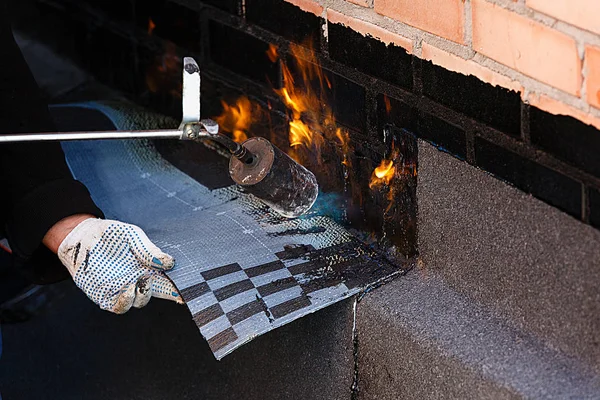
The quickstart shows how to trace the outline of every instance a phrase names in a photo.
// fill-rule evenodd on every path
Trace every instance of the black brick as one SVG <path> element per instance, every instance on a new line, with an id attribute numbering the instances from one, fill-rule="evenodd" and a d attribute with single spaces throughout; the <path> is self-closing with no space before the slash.
<path id="1" fill-rule="evenodd" d="M 319 17 L 311 13 L 303 11 L 299 7 L 281 0 L 246 0 L 246 17 L 248 21 L 295 42 L 303 42 L 309 39 L 317 50 L 320 44 L 320 31 L 324 21 Z"/>
<path id="2" fill-rule="evenodd" d="M 417 135 L 420 138 L 430 142 L 439 148 L 463 159 L 466 159 L 466 138 L 464 130 L 448 123 L 432 115 L 423 112 L 419 120 L 419 125 Z"/>
<path id="3" fill-rule="evenodd" d="M 328 70 L 323 69 L 321 79 L 315 76 L 310 82 L 305 82 L 303 74 L 293 57 L 289 56 L 287 59 L 286 64 L 294 80 L 294 85 L 301 92 L 305 91 L 315 95 L 321 100 L 323 104 L 330 106 L 333 112 L 337 122 L 359 131 L 363 131 L 365 126 L 365 96 L 366 92 L 364 87 Z M 309 68 L 312 70 L 318 68 L 312 64 Z M 306 64 L 300 67 L 306 68 Z M 310 87 L 306 88 L 307 83 Z"/>
<path id="4" fill-rule="evenodd" d="M 90 48 L 94 50 L 89 53 L 89 67 L 91 72 L 100 82 L 114 87 L 126 93 L 135 93 L 138 80 L 136 76 L 136 63 L 135 59 L 136 49 L 132 43 L 122 37 L 103 28 L 97 28 L 91 32 L 89 44 Z"/>
<path id="5" fill-rule="evenodd" d="M 413 85 L 411 56 L 403 48 L 393 45 L 388 46 L 384 43 L 371 37 L 366 37 L 351 29 L 339 24 L 328 24 L 329 50 L 330 58 L 355 68 L 360 71 L 404 88 L 411 90 Z"/>
<path id="6" fill-rule="evenodd" d="M 189 51 L 200 53 L 200 18 L 198 12 L 170 1 L 156 1 L 146 2 L 142 1 L 137 3 L 136 10 L 136 25 L 141 29 L 146 31 L 153 36 L 168 40 Z M 154 28 L 150 31 L 149 26 L 150 19 L 154 24 Z"/>
<path id="7" fill-rule="evenodd" d="M 239 15 L 240 5 L 240 0 L 203 0 L 204 3 L 208 4 L 228 12 L 235 15 Z"/>
<path id="8" fill-rule="evenodd" d="M 143 106 L 174 118 L 180 121 L 182 112 L 181 105 L 181 85 L 182 57 L 185 55 L 177 49 L 175 45 L 170 42 L 164 42 L 164 47 L 154 48 L 147 48 L 141 45 L 137 47 L 138 57 L 138 70 L 136 77 L 138 83 L 138 102 Z"/>
<path id="9" fill-rule="evenodd" d="M 415 134 L 418 132 L 418 113 L 417 109 L 399 100 L 379 94 L 377 98 L 378 118 L 378 131 L 382 132 L 385 125 L 390 124 L 398 128 L 407 130 Z"/>
<path id="10" fill-rule="evenodd" d="M 259 82 L 275 85 L 278 81 L 278 67 L 277 63 L 272 63 L 267 56 L 268 44 L 254 37 L 218 23 L 211 20 L 209 24 L 210 40 L 210 54 L 212 61 L 238 74 Z"/>
<path id="11" fill-rule="evenodd" d="M 473 76 L 467 76 L 444 69 L 429 62 L 422 62 L 422 73 L 423 91 L 425 95 L 457 111 L 484 123 L 514 137 L 520 137 L 520 119 L 521 101 L 518 93 L 483 82 Z"/>
<path id="12" fill-rule="evenodd" d="M 562 160 L 600 178 L 600 131 L 592 126 L 586 124 L 572 117 L 553 115 L 531 106 L 530 111 L 530 133 L 532 143 Z"/>
<path id="13" fill-rule="evenodd" d="M 600 228 L 600 193 L 597 189 L 589 188 L 589 198 L 590 220 L 590 224 L 597 228 Z"/>
<path id="14" fill-rule="evenodd" d="M 132 22 L 135 10 L 135 0 L 86 0 L 85 2 L 81 2 L 80 4 L 84 3 L 90 5 L 93 9 L 100 10 L 104 14 L 110 17 L 114 20 L 117 20 L 123 22 Z"/>
<path id="15" fill-rule="evenodd" d="M 331 105 L 336 120 L 342 124 L 360 131 L 364 130 L 365 126 L 365 88 L 338 75 L 332 73 L 328 75 L 332 85 L 332 99 Z"/>
<path id="16" fill-rule="evenodd" d="M 480 138 L 476 138 L 475 144 L 476 162 L 479 167 L 513 184 L 520 189 L 568 213 L 577 218 L 581 218 L 581 184 L 559 173 L 530 160 L 526 159 L 515 153 L 502 148 Z"/>

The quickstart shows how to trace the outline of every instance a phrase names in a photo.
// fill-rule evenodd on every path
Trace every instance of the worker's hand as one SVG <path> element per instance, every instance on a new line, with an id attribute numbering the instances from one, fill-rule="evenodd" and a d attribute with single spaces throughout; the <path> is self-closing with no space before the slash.
<path id="1" fill-rule="evenodd" d="M 172 257 L 164 253 L 150 241 L 140 227 L 116 221 L 91 218 L 80 223 L 67 235 L 58 248 L 58 256 L 71 274 L 76 284 L 93 301 L 103 309 L 119 314 L 126 313 L 132 306 L 138 308 L 146 305 L 152 296 L 172 300 L 183 304 L 182 299 L 174 285 L 166 276 L 163 271 L 173 268 L 174 262 Z"/>

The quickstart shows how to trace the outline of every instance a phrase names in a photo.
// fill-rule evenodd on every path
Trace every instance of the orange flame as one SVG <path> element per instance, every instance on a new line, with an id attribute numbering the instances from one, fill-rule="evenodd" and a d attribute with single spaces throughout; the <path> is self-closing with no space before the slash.
<path id="1" fill-rule="evenodd" d="M 323 70 L 311 43 L 307 42 L 302 45 L 294 44 L 290 45 L 291 62 L 282 62 L 282 87 L 274 90 L 286 107 L 289 120 L 288 127 L 288 138 L 290 147 L 288 154 L 297 161 L 308 166 L 322 163 L 321 153 L 324 145 L 328 144 L 338 145 L 343 154 L 342 164 L 349 168 L 350 143 L 348 133 L 337 125 L 331 108 L 328 104 L 328 94 L 332 86 L 329 79 Z M 237 118 L 241 120 L 237 123 L 243 125 L 245 121 L 241 112 L 233 112 L 240 103 L 241 97 L 235 105 L 227 106 L 223 105 L 225 113 L 215 121 L 222 125 L 224 130 L 228 129 L 235 133 L 235 128 L 231 126 Z M 276 62 L 279 58 L 277 46 L 271 44 L 265 54 L 271 62 Z M 225 119 L 229 122 L 229 126 L 221 124 Z M 250 105 L 246 104 L 245 109 L 250 109 Z M 229 119 L 225 118 L 225 114 L 230 114 Z M 248 128 L 238 128 L 243 131 Z"/>
<path id="2" fill-rule="evenodd" d="M 335 141 L 337 129 L 332 111 L 327 105 L 324 97 L 327 89 L 331 89 L 331 84 L 323 71 L 310 42 L 303 45 L 290 44 L 290 52 L 293 57 L 293 66 L 282 63 L 283 81 L 283 87 L 275 91 L 280 97 L 288 110 L 288 114 L 290 118 L 289 129 L 289 140 L 292 150 L 290 155 L 297 161 L 302 162 L 304 158 L 308 157 L 320 164 L 321 151 L 326 140 Z"/>
<path id="3" fill-rule="evenodd" d="M 372 190 L 373 189 L 378 186 L 385 185 L 389 185 L 391 181 L 394 177 L 396 173 L 396 169 L 394 166 L 394 162 L 391 160 L 384 159 L 377 168 L 375 168 L 372 174 L 369 186 Z"/>
<path id="4" fill-rule="evenodd" d="M 343 159 L 342 164 L 347 168 L 351 167 L 351 162 L 349 159 L 350 145 L 350 140 L 348 132 L 341 129 L 342 128 L 337 128 L 336 133 L 336 137 L 339 141 L 341 145 L 343 154 Z"/>
<path id="5" fill-rule="evenodd" d="M 290 122 L 289 127 L 290 128 L 289 135 L 290 146 L 293 147 L 303 145 L 309 145 L 312 141 L 312 135 L 309 128 L 305 123 L 298 119 Z"/>
<path id="6" fill-rule="evenodd" d="M 390 100 L 388 96 L 384 95 L 383 98 L 386 111 L 387 115 L 389 115 L 391 111 L 391 104 Z"/>
<path id="7" fill-rule="evenodd" d="M 152 35 L 153 32 L 156 27 L 156 25 L 152 19 L 150 18 L 149 17 L 148 23 L 148 27 L 147 31 L 148 35 Z"/>
<path id="8" fill-rule="evenodd" d="M 165 42 L 165 49 L 164 53 L 156 57 L 155 61 L 146 71 L 146 84 L 150 92 L 155 93 L 168 93 L 175 97 L 181 97 L 182 85 L 180 78 L 181 70 L 181 59 L 178 55 L 174 44 L 169 42 Z"/>
<path id="9" fill-rule="evenodd" d="M 248 137 L 248 132 L 252 123 L 258 119 L 258 115 L 261 113 L 260 106 L 253 104 L 247 97 L 243 96 L 237 99 L 235 105 L 229 105 L 224 101 L 220 101 L 223 107 L 223 111 L 221 115 L 215 118 L 215 120 L 223 131 L 231 133 L 234 141 L 239 142 L 245 141 Z"/>
<path id="10" fill-rule="evenodd" d="M 269 44 L 269 48 L 266 53 L 270 61 L 274 63 L 275 62 L 276 62 L 279 57 L 277 50 L 277 46 L 276 46 L 273 44 Z"/>

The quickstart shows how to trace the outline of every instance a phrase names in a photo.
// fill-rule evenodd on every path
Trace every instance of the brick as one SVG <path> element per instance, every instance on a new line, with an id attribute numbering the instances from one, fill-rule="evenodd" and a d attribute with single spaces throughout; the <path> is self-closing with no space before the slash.
<path id="1" fill-rule="evenodd" d="M 414 107 L 402 101 L 379 94 L 377 98 L 378 128 L 378 132 L 383 132 L 383 128 L 387 125 L 392 125 L 400 129 L 406 130 L 416 135 L 418 131 L 418 110 Z"/>
<path id="2" fill-rule="evenodd" d="M 326 69 L 322 69 L 323 77 L 323 82 L 329 82 L 324 86 L 319 79 L 310 79 L 305 82 L 301 75 L 305 72 L 304 66 L 299 67 L 297 63 L 293 62 L 286 62 L 287 65 L 293 78 L 296 88 L 302 91 L 307 91 L 312 93 L 320 99 L 322 103 L 330 107 L 336 122 L 341 124 L 356 131 L 362 132 L 365 128 L 366 113 L 365 109 L 366 99 L 366 91 L 364 87 L 348 79 L 343 76 Z"/>
<path id="3" fill-rule="evenodd" d="M 150 35 L 159 37 L 171 41 L 183 49 L 200 54 L 200 17 L 198 12 L 173 2 L 154 3 L 152 2 L 142 2 L 137 5 L 136 10 L 136 23 L 138 27 Z M 149 23 L 151 19 L 154 26 L 150 30 Z"/>
<path id="4" fill-rule="evenodd" d="M 366 7 L 370 6 L 369 5 L 368 1 L 366 0 L 346 0 L 352 3 Z"/>
<path id="5" fill-rule="evenodd" d="M 581 195 L 582 189 L 581 184 L 566 176 L 485 140 L 477 137 L 475 143 L 476 162 L 477 166 L 512 184 L 518 188 L 558 208 L 579 219 L 581 218 Z"/>
<path id="6" fill-rule="evenodd" d="M 519 82 L 515 81 L 510 78 L 491 70 L 472 60 L 467 60 L 453 54 L 447 52 L 425 42 L 422 42 L 422 58 L 431 61 L 435 64 L 443 67 L 449 70 L 466 75 L 471 75 L 476 77 L 485 82 L 512 90 L 516 92 L 523 92 L 523 87 Z"/>
<path id="7" fill-rule="evenodd" d="M 139 4 L 134 7 L 134 3 L 133 0 L 88 0 L 84 3 L 100 10 L 111 18 L 119 20 L 121 23 L 126 22 L 131 22 L 133 19 L 134 11 L 136 14 Z"/>
<path id="8" fill-rule="evenodd" d="M 532 143 L 537 147 L 551 154 L 555 157 L 575 167 L 590 173 L 600 178 L 600 159 L 598 155 L 600 151 L 600 131 L 572 117 L 553 115 L 531 106 L 530 111 L 530 134 Z"/>
<path id="9" fill-rule="evenodd" d="M 329 79 L 332 85 L 331 96 L 332 101 L 331 105 L 336 121 L 361 132 L 365 127 L 365 88 L 353 82 L 346 79 L 340 75 L 326 72 Z"/>
<path id="10" fill-rule="evenodd" d="M 600 118 L 594 116 L 583 111 L 570 106 L 560 101 L 543 94 L 539 95 L 531 92 L 527 97 L 527 102 L 531 105 L 543 110 L 551 114 L 571 116 L 581 121 L 586 124 L 591 125 L 600 130 Z"/>
<path id="11" fill-rule="evenodd" d="M 461 159 L 466 159 L 466 136 L 464 130 L 454 126 L 430 114 L 422 112 L 419 118 L 419 124 L 417 133 L 418 137 L 433 144 L 439 149 L 456 156 Z"/>
<path id="12" fill-rule="evenodd" d="M 585 50 L 586 70 L 586 84 L 587 102 L 591 105 L 600 108 L 600 48 L 590 46 L 586 46 Z"/>
<path id="13" fill-rule="evenodd" d="M 428 97 L 474 119 L 480 121 L 513 137 L 520 138 L 520 127 L 521 99 L 519 93 L 486 83 L 473 76 L 466 76 L 460 73 L 453 72 L 424 60 L 422 64 L 422 71 L 423 93 Z"/>
<path id="14" fill-rule="evenodd" d="M 412 72 L 412 57 L 402 48 L 391 44 L 387 46 L 383 42 L 369 37 L 365 37 L 360 33 L 340 24 L 330 23 L 328 31 L 329 43 L 329 54 L 332 59 L 355 68 L 360 71 L 411 91 L 413 85 Z"/>
<path id="15" fill-rule="evenodd" d="M 473 48 L 482 54 L 538 80 L 577 96 L 579 95 L 582 81 L 581 68 L 581 61 L 578 55 L 575 39 L 544 25 L 490 3 L 483 0 L 473 0 L 472 6 L 473 26 Z"/>
<path id="16" fill-rule="evenodd" d="M 144 107 L 151 109 L 172 117 L 177 120 L 181 118 L 181 61 L 184 55 L 183 51 L 178 50 L 175 45 L 166 41 L 163 50 L 153 47 L 147 47 L 142 44 L 137 45 L 137 57 L 135 79 L 130 78 L 126 75 L 120 77 L 124 83 L 128 80 L 137 83 L 138 93 L 137 98 L 141 100 Z M 95 50 L 102 47 L 94 47 Z M 98 54 L 105 56 L 103 52 Z M 127 69 L 121 64 L 121 68 Z M 105 68 L 109 70 L 113 68 Z"/>
<path id="17" fill-rule="evenodd" d="M 295 42 L 303 42 L 309 39 L 314 46 L 318 50 L 320 41 L 323 20 L 318 14 L 314 14 L 320 10 L 309 7 L 312 2 L 304 1 L 300 2 L 295 0 L 294 3 L 277 0 L 246 0 L 246 17 L 248 21 Z"/>
<path id="18" fill-rule="evenodd" d="M 590 224 L 596 228 L 600 229 L 600 192 L 596 189 L 590 187 L 589 192 Z"/>
<path id="19" fill-rule="evenodd" d="M 388 45 L 392 44 L 406 49 L 408 53 L 412 52 L 413 46 L 412 40 L 401 36 L 368 22 L 347 16 L 334 10 L 328 9 L 327 14 L 328 21 L 334 23 L 344 25 L 360 33 L 364 36 L 370 36 Z"/>
<path id="20" fill-rule="evenodd" d="M 230 27 L 211 20 L 209 21 L 210 47 L 210 56 L 212 61 L 238 74 L 253 80 L 261 82 L 269 85 L 273 85 L 277 83 L 279 77 L 277 64 L 270 61 L 266 54 L 269 47 L 267 43 Z"/>
<path id="21" fill-rule="evenodd" d="M 410 0 L 375 0 L 374 4 L 374 8 L 376 12 L 407 24 L 432 33 L 458 43 L 464 44 L 464 0 L 422 0 L 418 1 Z"/>
<path id="22" fill-rule="evenodd" d="M 203 0 L 204 2 L 209 4 L 213 6 L 229 12 L 233 14 L 238 14 L 241 8 L 240 0 Z"/>
<path id="23" fill-rule="evenodd" d="M 526 0 L 527 6 L 546 14 L 584 29 L 600 34 L 600 20 L 597 18 L 600 14 L 600 3 L 596 0 Z"/>
<path id="24" fill-rule="evenodd" d="M 103 28 L 99 28 L 90 32 L 88 45 L 95 50 L 90 53 L 89 68 L 94 77 L 104 84 L 111 85 L 127 93 L 134 93 L 137 79 L 135 79 L 135 45 L 109 30 Z"/>
<path id="25" fill-rule="evenodd" d="M 323 7 L 319 4 L 314 1 L 308 0 L 285 0 L 285 1 L 294 5 L 306 12 L 310 12 L 320 17 L 323 12 Z"/>

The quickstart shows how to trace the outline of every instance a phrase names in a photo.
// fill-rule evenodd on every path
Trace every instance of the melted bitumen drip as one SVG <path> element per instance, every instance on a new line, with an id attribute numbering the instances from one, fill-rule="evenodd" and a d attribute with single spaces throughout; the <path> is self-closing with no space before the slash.
<path id="1" fill-rule="evenodd" d="M 317 250 L 309 251 L 301 257 L 307 261 L 303 266 L 306 270 L 306 284 L 312 288 L 329 287 L 332 282 L 336 283 L 343 282 L 349 287 L 364 287 L 384 276 L 392 275 L 400 269 L 407 268 L 407 266 L 394 264 L 378 252 L 374 251 L 358 240 L 352 240 L 345 243 Z"/>

